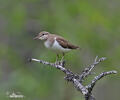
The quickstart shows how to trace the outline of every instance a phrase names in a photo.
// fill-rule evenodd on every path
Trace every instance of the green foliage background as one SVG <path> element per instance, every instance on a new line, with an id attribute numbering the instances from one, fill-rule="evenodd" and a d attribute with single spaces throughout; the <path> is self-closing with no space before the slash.
<path id="1" fill-rule="evenodd" d="M 84 100 L 83 96 L 72 86 L 72 84 L 68 83 L 63 79 L 64 75 L 63 73 L 57 70 L 38 63 L 28 63 L 27 60 L 28 57 L 32 57 L 49 61 L 55 61 L 55 54 L 44 47 L 41 41 L 34 41 L 33 38 L 35 36 L 41 31 L 45 30 L 54 33 L 58 34 L 78 45 L 82 48 L 81 51 L 75 51 L 68 53 L 65 57 L 67 63 L 67 67 L 75 72 L 80 73 L 83 68 L 84 67 L 93 62 L 96 55 L 100 57 L 104 56 L 109 58 L 101 64 L 95 69 L 96 75 L 103 71 L 115 70 L 119 71 L 117 75 L 110 76 L 103 79 L 96 85 L 93 92 L 97 100 L 120 100 L 120 94 L 119 96 L 120 88 L 120 78 L 119 74 L 120 70 L 120 0 L 0 0 L 0 100 L 8 100 L 10 99 L 6 96 L 6 92 L 20 92 L 25 95 L 25 98 L 19 100 Z M 91 75 L 85 84 L 87 84 L 94 77 Z"/>

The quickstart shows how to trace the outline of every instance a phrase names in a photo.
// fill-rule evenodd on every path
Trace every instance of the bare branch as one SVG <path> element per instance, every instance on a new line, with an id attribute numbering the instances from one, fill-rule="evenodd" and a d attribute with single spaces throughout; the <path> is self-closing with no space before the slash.
<path id="1" fill-rule="evenodd" d="M 104 76 L 112 74 L 117 74 L 117 71 L 113 71 L 115 70 L 112 71 L 104 72 L 94 78 L 88 86 L 85 87 L 88 88 L 89 92 L 91 92 L 97 81 L 104 77 Z"/>
<path id="2" fill-rule="evenodd" d="M 98 56 L 97 55 L 93 63 L 94 64 L 92 64 L 83 70 L 81 75 L 80 76 L 80 82 L 82 82 L 85 78 L 86 77 L 91 74 L 92 69 L 98 64 L 103 61 L 107 59 L 104 57 L 103 57 L 99 59 L 98 60 Z"/>
<path id="3" fill-rule="evenodd" d="M 88 67 L 84 69 L 81 75 L 76 74 L 74 73 L 70 70 L 65 67 L 64 66 L 64 62 L 60 62 L 60 64 L 52 63 L 46 61 L 35 59 L 33 58 L 28 60 L 31 61 L 38 62 L 43 64 L 48 65 L 51 67 L 53 67 L 60 70 L 65 73 L 66 76 L 63 78 L 66 80 L 73 83 L 74 87 L 84 95 L 85 99 L 86 100 L 95 100 L 94 96 L 92 95 L 92 91 L 94 86 L 98 80 L 99 80 L 103 77 L 107 75 L 114 74 L 118 73 L 116 72 L 118 71 L 114 71 L 104 72 L 94 78 L 89 85 L 85 86 L 82 84 L 82 83 L 87 76 L 90 75 L 93 68 L 102 61 L 103 61 L 107 58 L 103 57 L 99 59 L 97 58 L 99 57 L 96 57 L 93 64 L 92 64 Z"/>
<path id="4" fill-rule="evenodd" d="M 86 88 L 86 87 L 83 86 L 78 80 L 74 79 L 73 78 L 74 85 L 77 89 L 77 90 L 81 91 L 83 95 L 87 95 L 88 91 Z"/>
<path id="5" fill-rule="evenodd" d="M 71 74 L 72 72 L 71 71 L 66 69 L 60 65 L 53 63 L 52 63 L 45 61 L 32 58 L 31 61 L 33 61 L 41 63 L 47 65 L 51 65 L 49 66 L 54 67 L 61 70 L 62 71 L 66 74 Z"/>
<path id="6" fill-rule="evenodd" d="M 95 100 L 95 98 L 92 94 L 89 94 L 85 95 L 85 100 Z"/>
<path id="7" fill-rule="evenodd" d="M 71 78 L 75 78 L 78 79 L 79 77 L 79 75 L 75 74 L 71 71 L 70 70 L 65 68 L 66 67 L 61 66 L 64 64 L 59 64 L 61 65 L 54 63 L 52 63 L 45 61 L 32 58 L 31 57 L 30 61 L 33 61 L 41 63 L 47 65 L 51 65 L 49 66 L 54 67 L 60 70 L 66 74 L 65 80 L 66 78 L 67 81 L 71 81 L 73 79 Z M 62 63 L 62 62 L 61 61 L 61 63 Z"/>

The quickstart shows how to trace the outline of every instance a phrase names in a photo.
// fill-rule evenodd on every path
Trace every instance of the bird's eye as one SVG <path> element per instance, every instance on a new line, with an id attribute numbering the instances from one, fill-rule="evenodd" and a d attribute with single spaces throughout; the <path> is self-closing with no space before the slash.
<path id="1" fill-rule="evenodd" d="M 46 35 L 44 34 L 43 34 L 41 35 Z"/>

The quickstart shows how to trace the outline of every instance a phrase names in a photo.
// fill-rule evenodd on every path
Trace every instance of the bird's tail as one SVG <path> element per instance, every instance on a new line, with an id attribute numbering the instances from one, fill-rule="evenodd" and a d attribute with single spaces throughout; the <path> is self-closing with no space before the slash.
<path id="1" fill-rule="evenodd" d="M 78 45 L 76 49 L 77 50 L 81 50 L 81 49 Z"/>

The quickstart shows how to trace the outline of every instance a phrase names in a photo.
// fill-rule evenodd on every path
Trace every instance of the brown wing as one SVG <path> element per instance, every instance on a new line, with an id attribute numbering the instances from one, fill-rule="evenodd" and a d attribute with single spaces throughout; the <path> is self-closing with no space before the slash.
<path id="1" fill-rule="evenodd" d="M 63 48 L 74 49 L 78 49 L 79 47 L 74 45 L 70 43 L 66 40 L 61 37 L 57 37 L 56 40 L 57 42 L 58 40 L 58 42 Z"/>

